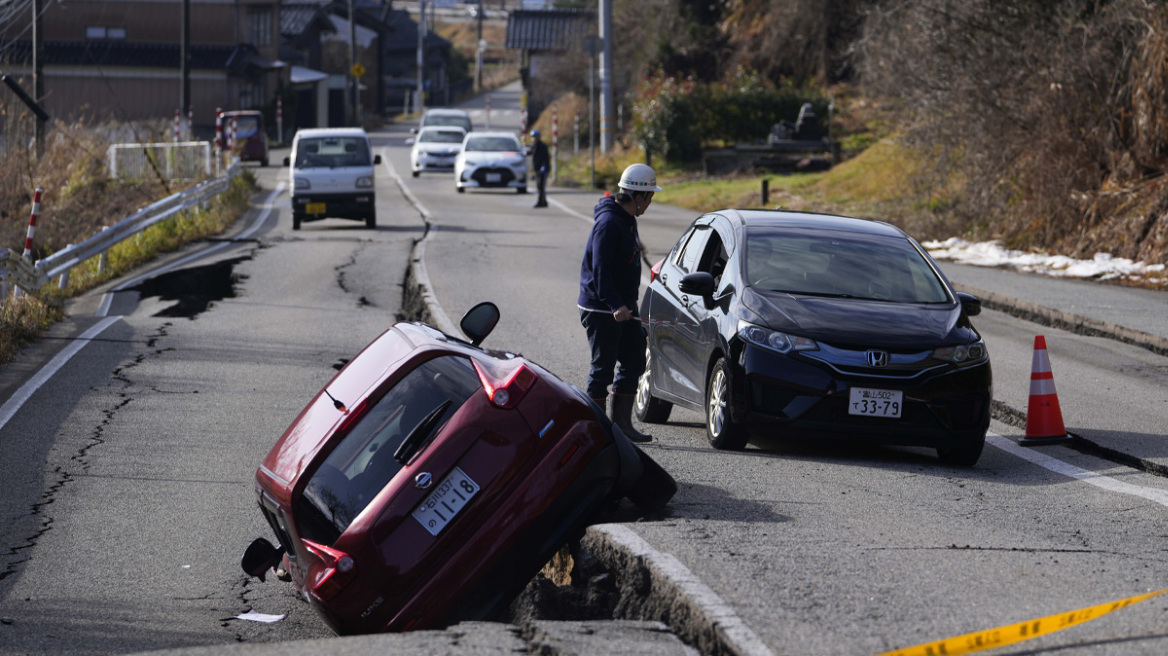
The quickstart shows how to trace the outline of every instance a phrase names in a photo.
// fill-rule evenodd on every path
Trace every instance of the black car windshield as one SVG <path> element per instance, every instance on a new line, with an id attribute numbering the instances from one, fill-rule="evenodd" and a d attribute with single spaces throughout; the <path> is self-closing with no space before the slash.
<path id="1" fill-rule="evenodd" d="M 425 143 L 460 143 L 464 140 L 464 135 L 461 131 L 445 130 L 426 130 L 420 134 L 419 141 Z"/>
<path id="2" fill-rule="evenodd" d="M 464 151 L 517 152 L 520 148 L 516 139 L 507 137 L 475 137 L 466 141 Z"/>
<path id="3" fill-rule="evenodd" d="M 368 142 L 365 138 L 355 136 L 353 137 L 326 137 L 301 139 L 296 148 L 296 159 L 295 164 L 296 168 L 371 166 L 370 152 Z"/>
<path id="4" fill-rule="evenodd" d="M 398 472 L 403 464 L 393 457 L 403 440 L 428 418 L 429 435 L 414 435 L 420 451 L 428 438 L 438 433 L 446 422 L 482 383 L 469 359 L 456 356 L 442 356 L 424 362 L 404 377 L 369 408 L 342 438 L 313 475 L 305 488 L 301 502 L 294 507 L 300 537 L 327 545 L 333 544 L 357 516 Z"/>
<path id="5" fill-rule="evenodd" d="M 906 239 L 878 235 L 832 231 L 807 232 L 752 227 L 747 234 L 746 273 L 749 285 L 763 290 L 822 296 L 858 298 L 905 303 L 949 303 L 951 299 L 942 281 L 921 253 Z"/>

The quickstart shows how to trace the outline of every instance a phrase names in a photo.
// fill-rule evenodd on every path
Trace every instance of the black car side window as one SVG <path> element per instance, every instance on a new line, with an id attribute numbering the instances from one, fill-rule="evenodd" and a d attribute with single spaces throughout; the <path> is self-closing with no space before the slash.
<path id="1" fill-rule="evenodd" d="M 709 235 L 714 233 L 707 224 L 706 226 L 696 226 L 693 231 L 678 258 L 677 263 L 684 273 L 691 273 L 699 270 L 699 262 Z"/>

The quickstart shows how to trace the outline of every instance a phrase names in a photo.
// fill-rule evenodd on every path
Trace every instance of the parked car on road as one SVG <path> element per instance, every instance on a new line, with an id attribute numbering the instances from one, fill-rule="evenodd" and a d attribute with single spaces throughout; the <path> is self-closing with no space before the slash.
<path id="1" fill-rule="evenodd" d="M 637 448 L 584 393 L 522 356 L 478 347 L 499 319 L 494 304 L 479 304 L 460 323 L 468 342 L 420 323 L 398 323 L 371 343 L 317 394 L 278 440 L 255 474 L 259 507 L 281 546 L 260 538 L 244 553 L 243 570 L 259 578 L 278 565 L 334 631 L 344 634 L 436 628 L 461 621 L 492 618 L 511 601 L 562 545 L 580 536 L 586 525 L 625 496 L 644 509 L 659 509 L 676 493 L 676 483 L 659 465 Z"/>
<path id="2" fill-rule="evenodd" d="M 453 171 L 456 157 L 461 150 L 466 131 L 459 127 L 427 127 L 418 132 L 417 136 L 407 139 L 406 143 L 412 146 L 410 158 L 413 177 L 418 177 L 422 171 Z"/>
<path id="3" fill-rule="evenodd" d="M 317 221 L 332 217 L 364 221 L 368 229 L 377 227 L 374 182 L 375 167 L 381 163 L 381 155 L 373 155 L 370 139 L 362 128 L 318 128 L 299 130 L 294 137 L 290 157 L 285 158 L 285 166 L 291 166 L 290 175 L 293 229 L 298 231 L 304 222 Z"/>
<path id="4" fill-rule="evenodd" d="M 234 122 L 234 153 L 238 155 L 241 161 L 255 161 L 266 167 L 269 163 L 269 143 L 264 123 L 263 113 L 257 110 L 243 110 L 239 111 L 223 111 L 223 120 L 229 126 Z"/>
<path id="5" fill-rule="evenodd" d="M 981 455 L 990 418 L 992 374 L 986 345 L 969 320 L 980 312 L 980 300 L 955 290 L 917 241 L 889 224 L 844 217 L 783 211 L 724 210 L 698 217 L 667 256 L 653 267 L 640 309 L 648 334 L 648 368 L 640 380 L 634 411 L 643 422 L 665 422 L 674 404 L 705 412 L 707 437 L 716 449 L 742 449 L 753 432 L 785 438 L 837 438 L 936 448 L 942 462 L 971 467 Z"/>
<path id="6" fill-rule="evenodd" d="M 514 133 L 502 131 L 489 132 L 481 131 L 468 133 L 462 145 L 462 149 L 455 161 L 454 171 L 457 191 L 463 193 L 467 187 L 496 188 L 514 188 L 519 194 L 527 193 L 527 173 L 526 152 L 518 137 Z"/>
<path id="7" fill-rule="evenodd" d="M 424 112 L 417 128 L 411 128 L 411 132 L 416 133 L 427 127 L 459 127 L 468 133 L 474 129 L 469 113 L 463 110 L 451 109 L 431 109 Z"/>

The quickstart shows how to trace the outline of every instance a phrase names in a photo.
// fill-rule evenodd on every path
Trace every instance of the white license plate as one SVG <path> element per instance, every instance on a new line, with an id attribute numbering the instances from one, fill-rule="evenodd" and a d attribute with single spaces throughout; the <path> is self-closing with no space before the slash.
<path id="1" fill-rule="evenodd" d="M 453 471 L 434 489 L 412 513 L 413 517 L 432 535 L 437 536 L 449 522 L 458 514 L 480 489 L 478 485 L 456 466 Z"/>
<path id="2" fill-rule="evenodd" d="M 856 415 L 896 418 L 900 418 L 903 405 L 903 392 L 898 390 L 890 390 L 852 387 L 850 391 L 849 408 L 849 414 Z"/>
<path id="3" fill-rule="evenodd" d="M 485 177 L 487 183 L 496 183 L 501 182 L 501 173 L 487 173 Z"/>

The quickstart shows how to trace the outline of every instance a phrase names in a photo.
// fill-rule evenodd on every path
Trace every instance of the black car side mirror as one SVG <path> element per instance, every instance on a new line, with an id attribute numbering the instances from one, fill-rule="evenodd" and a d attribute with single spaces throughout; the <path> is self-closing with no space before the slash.
<path id="1" fill-rule="evenodd" d="M 470 340 L 473 345 L 477 346 L 493 331 L 500 317 L 500 311 L 494 303 L 488 302 L 482 302 L 468 310 L 461 320 L 459 325 L 460 329 Z"/>
<path id="2" fill-rule="evenodd" d="M 963 292 L 956 292 L 957 299 L 961 304 L 963 309 L 967 316 L 975 316 L 981 313 L 982 305 L 980 299 L 971 294 Z"/>
<path id="3" fill-rule="evenodd" d="M 691 294 L 706 298 L 712 297 L 715 287 L 715 283 L 713 275 L 708 272 L 694 272 L 684 276 L 679 283 L 679 290 L 684 294 Z"/>
<path id="4" fill-rule="evenodd" d="M 278 547 L 274 546 L 264 538 L 257 538 L 247 549 L 241 561 L 241 567 L 248 575 L 259 578 L 261 582 L 265 580 L 265 576 L 268 571 L 280 564 L 285 551 L 283 546 Z"/>

